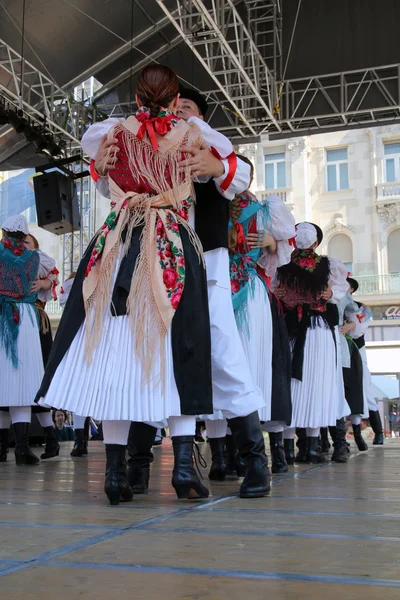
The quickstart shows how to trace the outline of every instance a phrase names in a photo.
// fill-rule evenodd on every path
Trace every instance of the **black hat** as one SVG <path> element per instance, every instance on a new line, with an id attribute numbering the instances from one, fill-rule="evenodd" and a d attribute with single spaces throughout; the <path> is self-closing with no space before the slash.
<path id="1" fill-rule="evenodd" d="M 349 277 L 346 279 L 350 286 L 354 291 L 355 292 L 358 290 L 359 286 L 359 285 L 358 281 L 353 278 Z"/>
<path id="2" fill-rule="evenodd" d="M 179 94 L 181 98 L 190 100 L 194 102 L 197 106 L 202 116 L 205 117 L 208 110 L 208 104 L 203 95 L 196 90 L 191 88 L 187 88 L 180 86 Z"/>
<path id="3" fill-rule="evenodd" d="M 310 226 L 311 225 L 315 228 L 317 236 L 318 245 L 320 245 L 323 239 L 323 233 L 321 228 L 317 225 L 313 223 L 309 222 Z M 297 226 L 299 224 L 296 224 L 296 228 Z"/>

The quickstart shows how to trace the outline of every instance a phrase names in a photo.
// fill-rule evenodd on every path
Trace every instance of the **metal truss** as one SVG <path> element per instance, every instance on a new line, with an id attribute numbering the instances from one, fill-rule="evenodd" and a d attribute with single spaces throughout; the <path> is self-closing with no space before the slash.
<path id="1" fill-rule="evenodd" d="M 73 98 L 63 90 L 51 79 L 27 61 L 23 61 L 21 55 L 0 39 L 0 94 L 7 103 L 17 109 L 21 109 L 31 121 L 38 124 L 49 133 L 66 142 L 69 147 L 75 148 L 79 146 L 79 140 L 81 136 L 80 125 L 83 116 L 82 112 L 86 110 L 80 103 L 76 103 Z"/>
<path id="2" fill-rule="evenodd" d="M 253 38 L 236 8 L 233 0 L 211 0 L 206 7 L 204 0 L 174 0 L 177 14 L 175 18 L 163 0 L 155 0 L 217 86 L 215 93 L 221 104 L 227 103 L 235 126 L 241 134 L 245 129 L 247 135 L 257 135 L 259 128 L 258 122 L 268 120 L 270 128 L 279 133 L 281 128 L 273 113 L 273 109 L 277 96 L 276 82 Z"/>
<path id="3" fill-rule="evenodd" d="M 306 78 L 289 80 L 285 82 L 279 110 L 279 122 L 283 130 L 291 134 L 317 133 L 322 130 L 333 129 L 337 130 L 353 127 L 361 127 L 400 119 L 400 64 L 393 65 Z"/>
<path id="4" fill-rule="evenodd" d="M 283 44 L 282 36 L 283 32 L 282 21 L 282 6 L 283 0 L 243 0 L 247 10 L 248 20 L 248 27 L 256 46 L 274 77 L 276 81 L 282 80 L 282 66 Z"/>

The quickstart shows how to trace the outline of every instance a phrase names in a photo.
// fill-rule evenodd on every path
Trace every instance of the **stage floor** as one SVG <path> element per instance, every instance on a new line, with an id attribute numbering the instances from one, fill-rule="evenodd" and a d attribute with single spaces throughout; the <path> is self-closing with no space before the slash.
<path id="1" fill-rule="evenodd" d="M 178 501 L 170 484 L 172 457 L 170 441 L 164 440 L 163 446 L 156 448 L 149 496 L 135 496 L 132 502 L 110 508 L 103 492 L 104 450 L 100 442 L 89 443 L 89 457 L 70 459 L 71 443 L 63 443 L 59 458 L 44 461 L 37 467 L 16 467 L 11 450 L 7 462 L 0 465 L 0 599 L 5 600 L 31 600 L 41 598 L 53 600 L 112 600 L 122 598 L 138 600 L 199 600 L 240 599 L 375 600 L 379 597 L 394 600 L 400 598 L 400 441 L 388 440 L 384 447 L 372 447 L 365 453 L 356 453 L 352 442 L 352 457 L 347 465 L 295 466 L 284 476 L 275 476 L 271 497 L 252 500 L 241 500 L 236 496 L 238 482 L 211 484 L 212 496 L 203 502 Z M 208 445 L 202 444 L 202 449 L 209 460 Z"/>

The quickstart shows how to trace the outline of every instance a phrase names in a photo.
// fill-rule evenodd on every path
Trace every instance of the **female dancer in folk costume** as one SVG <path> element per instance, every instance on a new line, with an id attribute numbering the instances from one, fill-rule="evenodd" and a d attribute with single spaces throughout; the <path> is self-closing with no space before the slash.
<path id="1" fill-rule="evenodd" d="M 372 317 L 370 311 L 363 305 L 356 301 L 360 311 L 349 319 L 354 322 L 356 326 L 349 334 L 353 339 L 359 350 L 361 356 L 363 368 L 363 379 L 364 405 L 366 401 L 368 407 L 370 424 L 375 435 L 372 445 L 383 445 L 384 441 L 383 428 L 378 405 L 374 396 L 371 374 L 368 367 L 367 357 L 365 345 L 365 335 Z M 353 294 L 358 290 L 359 285 L 356 279 L 349 277 L 348 282 L 350 286 L 350 293 Z"/>
<path id="2" fill-rule="evenodd" d="M 0 368 L 1 372 L 0 383 L 0 430 L 2 430 L 2 448 L 0 453 L 4 461 L 3 443 L 6 433 L 8 438 L 9 416 L 13 425 L 16 440 L 15 455 L 17 465 L 36 465 L 40 460 L 31 451 L 28 444 L 32 404 L 44 372 L 40 343 L 38 314 L 34 304 L 37 298 L 37 291 L 32 293 L 32 288 L 38 276 L 39 264 L 38 252 L 27 250 L 24 245 L 24 239 L 28 233 L 28 225 L 25 217 L 19 215 L 7 219 L 3 225 L 3 236 L 0 242 Z"/>
<path id="3" fill-rule="evenodd" d="M 230 275 L 233 306 L 241 344 L 255 383 L 261 390 L 266 406 L 258 411 L 265 430 L 269 432 L 272 458 L 272 473 L 283 473 L 287 471 L 283 442 L 283 430 L 291 421 L 290 376 L 290 354 L 289 341 L 283 316 L 279 310 L 277 301 L 268 291 L 269 278 L 275 273 L 277 267 L 290 261 L 293 248 L 289 242 L 295 235 L 295 222 L 290 210 L 278 197 L 270 195 L 261 204 L 248 189 L 233 200 L 229 233 L 230 257 Z M 227 469 L 224 453 L 226 419 L 206 420 L 207 432 L 213 459 L 209 477 L 218 480 L 224 479 Z M 246 157 L 239 157 L 249 163 L 253 178 L 253 165 Z M 219 433 L 219 437 L 211 436 L 215 430 Z M 231 441 L 228 436 L 228 456 Z M 233 470 L 228 464 L 228 474 Z M 228 462 L 233 463 L 232 456 Z"/>
<path id="4" fill-rule="evenodd" d="M 349 418 L 352 424 L 354 439 L 359 450 L 364 451 L 369 449 L 361 433 L 361 418 L 368 418 L 368 403 L 363 387 L 363 362 L 358 347 L 353 338 L 362 335 L 362 328 L 358 318 L 361 314 L 358 304 L 353 300 L 349 290 L 344 297 L 338 302 L 341 358 L 342 362 L 345 396 L 350 408 L 350 413 Z"/>
<path id="5" fill-rule="evenodd" d="M 194 200 L 189 165 L 182 170 L 181 163 L 185 156 L 180 149 L 185 145 L 201 146 L 203 140 L 199 129 L 176 117 L 172 110 L 176 108 L 179 98 L 177 77 L 166 67 L 157 65 L 143 69 L 137 85 L 137 100 L 140 107 L 136 115 L 113 127 L 109 134 L 118 138 L 119 153 L 115 158 L 115 167 L 109 174 L 112 210 L 100 233 L 91 243 L 80 265 L 57 334 L 52 354 L 38 398 L 40 403 L 59 407 L 59 389 L 65 389 L 61 407 L 82 416 L 89 414 L 95 419 L 102 420 L 107 459 L 105 491 L 112 505 L 133 498 L 125 473 L 125 448 L 131 421 L 160 421 L 168 418 L 173 443 L 175 460 L 172 482 L 179 498 L 208 497 L 208 491 L 201 483 L 194 469 L 192 455 L 196 413 L 212 413 L 210 334 L 206 283 L 201 245 L 186 217 Z"/>
<path id="6" fill-rule="evenodd" d="M 37 292 L 38 296 L 34 306 L 38 311 L 40 326 L 40 337 L 42 356 L 44 365 L 46 365 L 51 349 L 53 341 L 50 320 L 45 310 L 45 306 L 48 301 L 53 299 L 57 299 L 56 290 L 58 283 L 58 269 L 57 271 L 55 260 L 40 250 L 38 241 L 32 234 L 28 234 L 24 240 L 24 246 L 29 250 L 34 251 L 36 250 L 39 256 L 39 265 L 38 276 L 33 285 L 31 291 L 33 293 Z M 51 410 L 33 405 L 32 411 L 37 417 L 40 424 L 43 428 L 45 437 L 45 448 L 44 452 L 41 456 L 42 460 L 58 456 L 60 447 L 57 440 L 53 424 Z M 4 447 L 8 436 L 8 432 L 11 418 L 4 415 L 3 420 L 4 432 L 1 433 Z M 2 453 L 4 460 L 6 459 L 6 454 Z"/>
<path id="7" fill-rule="evenodd" d="M 296 248 L 292 255 L 290 263 L 279 268 L 272 284 L 275 293 L 282 301 L 292 349 L 292 405 L 293 413 L 291 427 L 306 428 L 306 435 L 298 440 L 299 453 L 296 458 L 296 462 L 324 462 L 324 457 L 319 453 L 318 442 L 320 426 L 336 426 L 336 421 L 348 413 L 349 409 L 344 397 L 338 342 L 338 310 L 336 304 L 346 293 L 348 288 L 346 268 L 343 264 L 329 257 L 318 255 L 315 250 L 322 240 L 322 230 L 312 223 L 301 223 L 297 225 Z"/>
<path id="8" fill-rule="evenodd" d="M 228 231 L 230 200 L 249 186 L 249 164 L 236 159 L 230 141 L 211 128 L 204 120 L 208 105 L 202 95 L 193 90 L 182 89 L 177 114 L 191 125 L 195 124 L 201 131 L 205 148 L 187 148 L 192 156 L 189 160 L 194 175 L 201 176 L 201 182 L 195 182 L 196 204 L 189 209 L 189 220 L 203 245 L 206 268 L 211 334 L 212 391 L 214 407 L 229 419 L 231 429 L 244 463 L 244 478 L 240 488 L 240 498 L 249 498 L 267 495 L 270 489 L 270 478 L 263 436 L 257 410 L 265 404 L 262 393 L 254 384 L 248 364 L 241 347 L 232 305 L 229 272 Z M 135 422 L 131 426 L 128 444 L 129 459 L 127 472 L 129 481 L 137 494 L 147 492 L 152 458 L 151 448 L 155 437 L 156 429 L 145 423 Z M 103 162 L 108 169 L 110 163 L 102 160 L 106 144 L 118 143 L 118 139 L 110 138 L 108 142 L 101 138 L 114 118 L 91 126 L 82 141 L 86 152 L 92 157 L 96 172 L 105 173 Z M 108 195 L 108 182 L 102 177 L 96 184 L 102 194 Z M 208 148 L 217 149 L 213 154 Z"/>

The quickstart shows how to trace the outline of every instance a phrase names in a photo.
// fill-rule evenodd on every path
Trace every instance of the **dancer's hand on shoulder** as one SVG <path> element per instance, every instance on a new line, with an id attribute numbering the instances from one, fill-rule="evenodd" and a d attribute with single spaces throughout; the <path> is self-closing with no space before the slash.
<path id="1" fill-rule="evenodd" d="M 252 248 L 270 248 L 273 252 L 276 248 L 276 242 L 274 238 L 270 235 L 264 232 L 259 231 L 261 232 L 257 233 L 251 233 L 247 235 L 248 245 Z"/>
<path id="2" fill-rule="evenodd" d="M 200 148 L 188 146 L 183 146 L 180 150 L 191 155 L 188 159 L 181 161 L 178 165 L 180 169 L 184 170 L 187 166 L 191 166 L 191 175 L 195 177 L 205 176 L 218 177 L 222 176 L 225 171 L 223 162 L 214 155 L 208 147 L 203 144 Z"/>
<path id="3" fill-rule="evenodd" d="M 117 138 L 111 138 L 109 139 L 107 135 L 104 135 L 101 141 L 95 160 L 95 164 L 94 164 L 96 172 L 101 176 L 106 176 L 110 170 L 112 170 L 115 164 L 116 160 L 116 155 L 119 151 L 119 147 L 117 146 L 118 140 Z"/>

